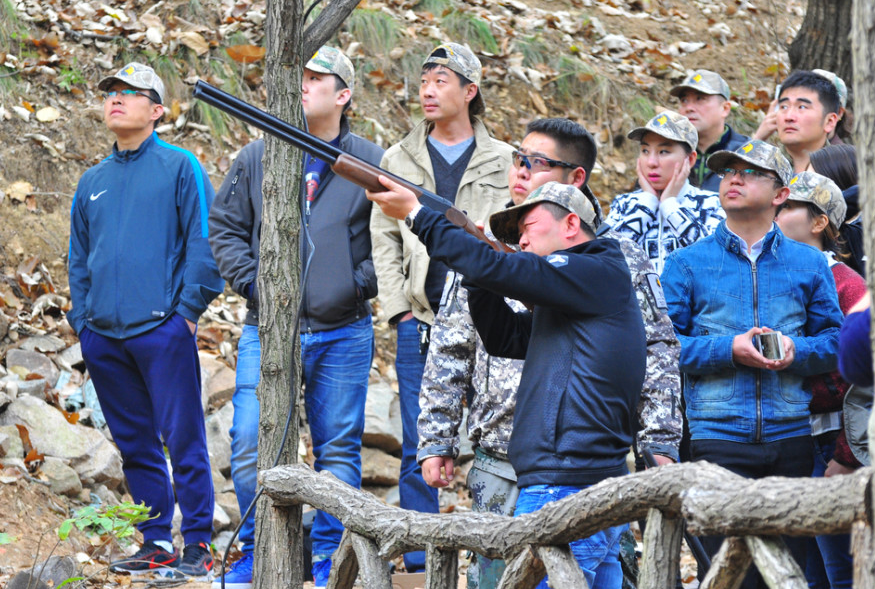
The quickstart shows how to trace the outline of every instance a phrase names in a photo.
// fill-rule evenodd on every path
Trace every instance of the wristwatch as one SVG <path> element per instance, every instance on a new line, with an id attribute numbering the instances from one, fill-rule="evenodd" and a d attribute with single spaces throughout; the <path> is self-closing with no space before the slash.
<path id="1" fill-rule="evenodd" d="M 414 222 L 417 215 L 422 208 L 423 208 L 423 204 L 418 204 L 405 216 L 405 223 L 409 230 L 413 230 Z"/>

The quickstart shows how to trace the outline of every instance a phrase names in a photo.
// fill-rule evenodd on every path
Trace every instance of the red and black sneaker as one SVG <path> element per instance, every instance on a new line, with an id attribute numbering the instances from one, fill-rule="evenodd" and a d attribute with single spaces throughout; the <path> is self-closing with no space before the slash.
<path id="1" fill-rule="evenodd" d="M 211 570 L 213 566 L 213 560 L 210 548 L 206 542 L 186 544 L 183 550 L 183 555 L 174 572 L 174 578 L 185 578 L 197 581 L 208 581 L 211 577 Z"/>
<path id="2" fill-rule="evenodd" d="M 110 572 L 132 574 L 155 573 L 161 574 L 171 572 L 180 563 L 179 555 L 175 547 L 172 553 L 151 541 L 147 541 L 133 556 L 110 563 Z"/>

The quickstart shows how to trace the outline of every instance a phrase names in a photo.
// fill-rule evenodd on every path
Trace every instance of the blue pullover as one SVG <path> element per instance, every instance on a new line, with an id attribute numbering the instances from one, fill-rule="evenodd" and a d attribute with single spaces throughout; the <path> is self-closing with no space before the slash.
<path id="1" fill-rule="evenodd" d="M 72 205 L 69 269 L 72 308 L 67 314 L 68 322 L 78 334 L 85 327 L 108 338 L 125 339 L 144 333 L 164 322 L 175 312 L 194 322 L 224 287 L 208 243 L 207 215 L 214 196 L 214 190 L 205 171 L 192 152 L 164 143 L 154 133 L 135 150 L 119 151 L 115 144 L 111 155 L 85 172 L 78 185 Z"/>

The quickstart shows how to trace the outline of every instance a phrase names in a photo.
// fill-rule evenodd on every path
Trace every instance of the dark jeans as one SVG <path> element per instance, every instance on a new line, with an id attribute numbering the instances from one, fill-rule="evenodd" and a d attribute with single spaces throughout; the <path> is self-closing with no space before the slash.
<path id="1" fill-rule="evenodd" d="M 755 479 L 771 476 L 798 477 L 810 477 L 813 469 L 813 443 L 810 435 L 764 443 L 740 443 L 714 439 L 691 440 L 691 456 L 694 461 L 705 460 L 719 465 L 743 477 Z M 781 536 L 802 570 L 805 570 L 808 538 Z M 751 569 L 742 583 L 742 589 L 766 588 L 765 583 L 757 571 Z M 713 558 L 725 538 L 721 536 L 702 537 L 703 545 Z"/>

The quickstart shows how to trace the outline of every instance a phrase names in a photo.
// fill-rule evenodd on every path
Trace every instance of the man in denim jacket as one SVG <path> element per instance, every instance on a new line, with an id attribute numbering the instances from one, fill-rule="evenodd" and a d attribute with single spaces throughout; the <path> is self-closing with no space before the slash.
<path id="1" fill-rule="evenodd" d="M 774 146 L 754 140 L 731 152 L 722 150 L 709 157 L 708 166 L 722 176 L 719 198 L 728 218 L 711 235 L 669 256 L 662 277 L 670 315 L 682 345 L 680 367 L 684 375 L 684 393 L 691 434 L 691 453 L 694 460 L 707 460 L 748 478 L 771 476 L 811 476 L 812 456 L 808 406 L 811 394 L 802 387 L 803 377 L 833 370 L 837 364 L 838 334 L 842 319 L 834 282 L 822 253 L 785 237 L 773 222 L 777 209 L 789 197 L 788 183 L 794 172 L 786 158 Z M 782 334 L 783 359 L 767 359 L 755 346 L 755 336 L 775 330 Z M 804 563 L 805 540 L 784 538 L 799 563 Z M 756 579 L 749 575 L 743 586 L 756 587 Z M 715 553 L 720 540 L 705 541 Z"/>

